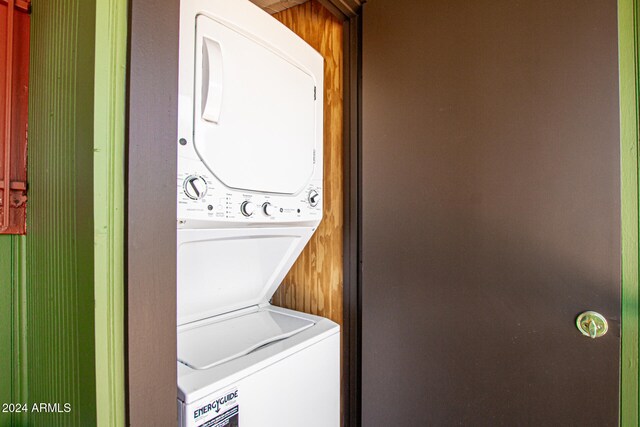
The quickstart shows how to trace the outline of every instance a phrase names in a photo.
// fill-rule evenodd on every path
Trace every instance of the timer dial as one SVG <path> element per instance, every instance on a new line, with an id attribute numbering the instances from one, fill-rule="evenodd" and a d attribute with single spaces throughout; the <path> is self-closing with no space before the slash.
<path id="1" fill-rule="evenodd" d="M 203 198 L 206 194 L 207 190 L 207 184 L 205 180 L 200 176 L 195 175 L 191 175 L 186 178 L 184 182 L 183 187 L 185 193 L 190 199 L 195 200 L 199 200 Z"/>
<path id="2" fill-rule="evenodd" d="M 319 194 L 316 190 L 311 190 L 308 195 L 308 201 L 310 205 L 310 206 L 315 207 L 318 205 L 320 199 L 320 195 Z"/>

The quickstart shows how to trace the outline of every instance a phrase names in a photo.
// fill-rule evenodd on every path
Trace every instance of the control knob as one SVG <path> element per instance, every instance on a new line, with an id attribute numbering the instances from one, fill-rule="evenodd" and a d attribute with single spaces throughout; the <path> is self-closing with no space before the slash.
<path id="1" fill-rule="evenodd" d="M 255 204 L 249 201 L 246 201 L 242 203 L 241 208 L 241 212 L 244 216 L 248 217 L 252 216 L 255 211 L 256 207 Z"/>
<path id="2" fill-rule="evenodd" d="M 202 199 L 205 195 L 207 191 L 207 185 L 206 181 L 202 177 L 195 175 L 191 175 L 186 178 L 184 182 L 183 187 L 185 193 L 190 199 L 194 200 L 198 200 Z"/>
<path id="3" fill-rule="evenodd" d="M 318 205 L 320 199 L 320 195 L 319 194 L 316 190 L 311 190 L 308 195 L 308 201 L 310 205 L 310 206 L 315 207 Z"/>
<path id="4" fill-rule="evenodd" d="M 272 216 L 275 212 L 275 208 L 274 207 L 271 203 L 267 202 L 265 202 L 262 206 L 262 208 L 264 215 L 268 216 Z"/>

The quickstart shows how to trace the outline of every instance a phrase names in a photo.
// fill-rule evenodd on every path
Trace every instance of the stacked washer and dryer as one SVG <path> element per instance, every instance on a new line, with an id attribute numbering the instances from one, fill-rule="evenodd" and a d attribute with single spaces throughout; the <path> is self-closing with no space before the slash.
<path id="1" fill-rule="evenodd" d="M 339 425 L 340 410 L 339 325 L 323 318 L 270 305 L 270 299 L 320 223 L 322 217 L 323 159 L 323 58 L 295 34 L 247 0 L 181 0 L 179 109 L 177 266 L 178 270 L 178 407 L 180 427 L 218 427 L 229 426 L 256 427 L 330 427 Z"/>

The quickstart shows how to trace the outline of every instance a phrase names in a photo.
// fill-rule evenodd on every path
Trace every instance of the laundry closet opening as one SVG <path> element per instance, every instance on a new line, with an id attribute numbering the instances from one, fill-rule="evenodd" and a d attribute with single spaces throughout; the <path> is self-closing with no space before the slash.
<path id="1" fill-rule="evenodd" d="M 306 1 L 274 2 L 255 0 L 258 5 L 317 52 L 322 63 L 321 83 L 303 66 L 291 67 L 292 55 L 283 55 L 281 60 L 264 58 L 274 66 L 240 67 L 216 38 L 225 37 L 253 52 L 251 59 L 269 54 L 262 44 L 234 32 L 238 29 L 212 14 L 199 14 L 191 37 L 195 37 L 193 69 L 188 70 L 199 90 L 194 91 L 192 129 L 183 130 L 177 117 L 182 117 L 177 105 L 152 105 L 157 112 L 152 121 L 141 125 L 135 101 L 152 98 L 153 86 L 164 85 L 168 91 L 179 73 L 174 64 L 181 64 L 182 46 L 163 53 L 163 60 L 151 54 L 158 46 L 146 43 L 159 19 L 175 19 L 180 13 L 173 4 L 162 10 L 166 17 L 148 16 L 141 10 L 132 10 L 132 45 L 129 122 L 128 361 L 129 421 L 171 418 L 172 408 L 149 410 L 137 396 L 155 396 L 157 401 L 167 401 L 171 390 L 175 403 L 175 378 L 170 391 L 168 371 L 171 357 L 161 349 L 179 348 L 171 366 L 198 371 L 221 365 L 237 366 L 257 349 L 286 346 L 290 336 L 301 340 L 318 328 L 328 335 L 331 323 L 341 326 L 336 359 L 338 406 L 341 422 L 348 410 L 349 356 L 349 322 L 344 315 L 354 244 L 345 230 L 345 218 L 349 221 L 351 174 L 351 102 L 345 103 L 345 96 L 351 97 L 352 59 L 346 54 L 357 33 L 353 20 L 361 2 Z M 215 355 L 199 352 L 198 333 L 218 336 L 224 316 L 248 309 L 233 321 L 233 327 L 242 329 L 245 322 L 255 332 L 247 342 L 239 338 Z M 244 290 L 218 293 L 221 299 L 210 305 L 204 297 L 209 281 L 198 281 L 215 274 L 244 283 Z M 224 230 L 196 236 L 194 229 L 206 224 L 207 218 L 229 218 L 229 209 L 233 210 L 231 222 L 246 223 L 243 235 L 226 235 Z M 304 144 L 311 110 L 285 108 L 287 104 L 308 100 L 322 105 L 321 119 L 311 126 L 320 137 L 320 145 Z M 178 179 L 178 218 L 172 217 L 173 231 L 166 230 L 170 217 L 163 211 L 171 202 L 159 188 L 166 188 L 172 169 Z M 245 146 L 259 132 L 289 136 L 301 143 L 268 148 L 258 145 Z M 299 227 L 261 230 L 255 223 L 272 218 L 276 227 L 282 214 L 301 222 Z M 146 146 L 152 142 L 157 148 L 151 156 L 161 159 L 162 171 L 131 167 L 139 159 L 150 159 Z M 242 106 L 251 93 L 278 97 L 282 102 L 267 109 L 258 104 Z M 195 402 L 207 393 L 194 385 L 179 386 L 179 397 Z M 233 108 L 245 108 L 258 125 L 251 127 L 231 117 Z M 234 85 L 218 68 L 218 64 L 254 83 Z M 180 30 L 177 26 L 156 37 L 174 47 Z M 184 206 L 202 206 L 202 218 L 184 216 Z M 172 323 L 165 313 L 177 311 L 177 336 L 166 331 Z M 269 258 L 267 247 L 288 255 L 289 261 Z M 136 60 L 145 71 L 155 67 L 164 71 L 144 76 L 137 74 Z M 257 270 L 241 263 L 253 253 L 259 260 Z M 216 253 L 215 261 L 208 261 L 202 250 L 206 246 Z M 229 144 L 206 144 L 206 138 L 228 139 Z M 298 161 L 291 172 L 291 154 L 297 159 L 313 159 L 313 163 Z M 147 333 L 155 318 L 154 329 L 162 328 L 155 338 Z M 143 245 L 147 250 L 144 260 L 133 248 Z M 171 240 L 179 242 L 172 250 L 160 246 Z M 274 92 L 284 81 L 290 82 L 282 93 Z M 172 279 L 177 276 L 178 290 L 171 293 Z M 170 145 L 165 135 L 173 132 L 177 137 Z M 221 182 L 228 191 L 218 191 L 213 182 Z M 212 316 L 215 320 L 202 325 L 196 323 Z M 288 373 L 282 370 L 277 376 L 284 382 Z M 136 176 L 148 183 L 143 190 Z M 153 358 L 148 355 L 149 345 L 155 349 Z M 177 260 L 177 265 L 164 265 L 170 259 Z M 265 171 L 270 179 L 256 179 Z M 254 309 L 267 301 L 271 307 Z M 292 202 L 291 207 L 281 201 L 288 197 Z M 157 121 L 162 114 L 167 119 L 160 125 Z M 314 181 L 316 173 L 322 174 L 322 181 Z M 136 43 L 146 44 L 145 49 L 136 49 Z M 228 127 L 216 126 L 224 118 Z M 267 274 L 272 268 L 283 274 Z M 177 163 L 169 157 L 178 153 Z"/>

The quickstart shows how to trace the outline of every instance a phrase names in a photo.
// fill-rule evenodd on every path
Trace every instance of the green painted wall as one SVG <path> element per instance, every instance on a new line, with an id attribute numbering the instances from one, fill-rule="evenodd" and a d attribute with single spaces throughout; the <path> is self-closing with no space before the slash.
<path id="1" fill-rule="evenodd" d="M 12 246 L 13 236 L 0 236 L 0 326 L 0 349 L 11 349 L 12 299 Z M 11 352 L 2 351 L 0 355 L 0 402 L 12 402 L 12 380 L 11 375 L 13 362 Z M 0 413 L 0 426 L 10 425 L 11 420 L 10 414 Z"/>
<path id="2" fill-rule="evenodd" d="M 29 426 L 92 426 L 96 424 L 96 401 L 94 319 L 93 125 L 94 97 L 95 0 L 33 0 L 32 11 L 29 141 L 29 189 L 28 234 L 26 239 L 27 321 L 28 363 L 27 367 L 28 399 L 31 404 L 40 402 L 70 404 L 70 413 L 29 413 Z"/>
<path id="3" fill-rule="evenodd" d="M 26 289 L 24 273 L 25 267 L 24 262 L 25 236 L 0 236 L 0 350 L 0 402 L 27 402 L 25 373 L 26 355 L 24 293 Z M 23 414 L 0 413 L 0 426 L 19 426 L 25 424 Z"/>

